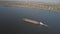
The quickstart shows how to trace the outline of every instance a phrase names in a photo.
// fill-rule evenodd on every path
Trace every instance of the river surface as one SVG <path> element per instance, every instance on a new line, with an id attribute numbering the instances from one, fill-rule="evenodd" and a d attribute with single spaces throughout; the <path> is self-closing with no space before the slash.
<path id="1" fill-rule="evenodd" d="M 30 8 L 22 8 L 8 7 L 0 7 L 0 32 L 3 34 L 60 34 L 60 12 L 54 11 L 43 10 Z M 30 23 L 26 23 L 21 19 L 23 18 L 27 18 L 32 19 L 38 21 L 40 21 L 48 25 L 48 27 L 41 26 L 39 25 L 35 25 Z"/>

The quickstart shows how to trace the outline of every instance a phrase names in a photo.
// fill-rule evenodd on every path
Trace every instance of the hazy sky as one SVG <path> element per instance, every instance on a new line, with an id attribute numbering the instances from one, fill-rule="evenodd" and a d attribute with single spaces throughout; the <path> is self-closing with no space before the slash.
<path id="1" fill-rule="evenodd" d="M 60 2 L 60 0 L 0 0 L 1 1 L 39 1 L 42 2 L 40 1 L 45 2 Z"/>

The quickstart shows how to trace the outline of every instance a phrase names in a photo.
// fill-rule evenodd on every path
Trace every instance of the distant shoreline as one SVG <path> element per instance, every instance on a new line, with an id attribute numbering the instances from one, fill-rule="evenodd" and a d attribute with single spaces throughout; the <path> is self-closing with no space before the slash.
<path id="1" fill-rule="evenodd" d="M 51 5 L 50 3 L 50 5 L 41 3 L 40 4 L 34 3 L 17 3 L 5 2 L 7 3 L 2 2 L 2 4 L 0 1 L 0 6 L 9 7 L 22 7 L 31 8 L 35 8 L 45 10 L 49 10 L 60 11 L 60 6 L 55 5 Z"/>

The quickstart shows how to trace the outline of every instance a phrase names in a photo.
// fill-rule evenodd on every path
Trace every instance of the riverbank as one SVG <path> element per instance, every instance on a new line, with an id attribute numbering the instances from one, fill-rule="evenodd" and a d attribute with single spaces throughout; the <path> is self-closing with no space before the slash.
<path id="1" fill-rule="evenodd" d="M 23 2 L 16 3 L 18 2 L 0 2 L 0 6 L 9 7 L 24 7 L 31 8 L 35 8 L 45 10 L 49 10 L 60 11 L 60 7 L 59 4 L 55 4 L 43 3 L 23 3 L 25 2 L 21 3 Z"/>

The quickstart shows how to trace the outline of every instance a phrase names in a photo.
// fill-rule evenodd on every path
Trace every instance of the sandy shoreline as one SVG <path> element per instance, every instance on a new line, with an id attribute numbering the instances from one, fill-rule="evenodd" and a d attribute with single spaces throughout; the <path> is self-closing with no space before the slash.
<path id="1" fill-rule="evenodd" d="M 53 5 L 48 5 L 40 4 L 28 3 L 0 3 L 0 6 L 9 7 L 22 7 L 31 8 L 35 8 L 45 10 L 49 10 L 60 11 L 60 7 Z"/>

